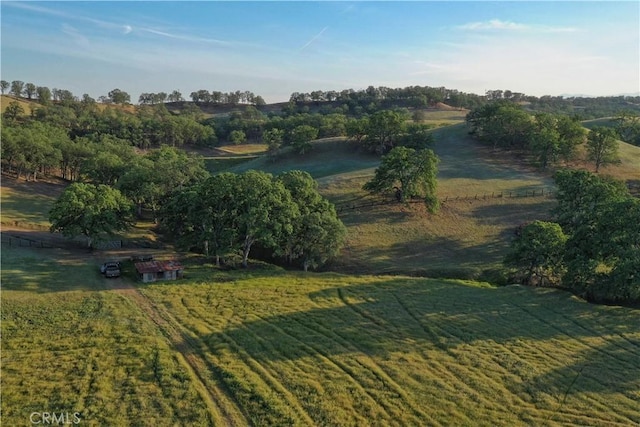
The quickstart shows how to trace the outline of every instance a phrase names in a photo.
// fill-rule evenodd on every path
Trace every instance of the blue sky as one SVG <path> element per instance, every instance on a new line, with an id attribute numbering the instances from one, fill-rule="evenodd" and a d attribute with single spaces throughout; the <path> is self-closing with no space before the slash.
<path id="1" fill-rule="evenodd" d="M 96 98 L 116 87 L 131 93 L 134 103 L 141 92 L 169 92 L 178 88 L 186 98 L 193 91 L 201 89 L 225 91 L 249 90 L 271 102 L 286 101 L 294 91 L 358 89 L 374 86 L 402 87 L 411 85 L 442 86 L 481 94 L 490 89 L 506 89 L 538 96 L 568 94 L 607 95 L 640 92 L 640 2 L 243 2 L 1 2 L 1 75 L 4 80 L 21 80 L 52 88 L 68 89 L 78 96 L 87 93 Z"/>

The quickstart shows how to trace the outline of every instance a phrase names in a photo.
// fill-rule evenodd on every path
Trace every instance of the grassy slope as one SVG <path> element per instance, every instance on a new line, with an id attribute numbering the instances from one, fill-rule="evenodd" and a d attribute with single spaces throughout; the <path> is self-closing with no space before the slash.
<path id="1" fill-rule="evenodd" d="M 3 114 L 9 104 L 13 102 L 17 102 L 23 109 L 25 115 L 30 115 L 32 111 L 40 106 L 37 102 L 15 97 L 10 95 L 0 95 L 0 109 Z"/>
<path id="2" fill-rule="evenodd" d="M 371 174 L 379 162 L 379 158 L 365 153 L 357 153 L 352 145 L 345 138 L 337 137 L 314 141 L 312 150 L 304 155 L 297 155 L 291 152 L 284 153 L 275 162 L 266 157 L 261 157 L 234 167 L 229 170 L 235 172 L 242 172 L 252 169 L 263 170 L 275 174 L 294 169 L 307 171 L 316 179 L 348 172 L 365 170 Z"/>
<path id="3" fill-rule="evenodd" d="M 468 137 L 464 124 L 434 130 L 436 141 L 435 150 L 441 160 L 439 167 L 438 194 L 442 200 L 449 198 L 437 215 L 428 214 L 421 205 L 402 206 L 392 205 L 342 211 L 341 216 L 348 228 L 347 246 L 332 267 L 341 270 L 373 273 L 388 272 L 415 273 L 437 276 L 476 277 L 483 269 L 497 267 L 506 251 L 513 228 L 523 222 L 549 216 L 554 201 L 547 198 L 491 198 L 483 199 L 483 195 L 505 193 L 519 194 L 534 189 L 553 188 L 551 179 L 522 166 L 505 164 L 484 147 L 480 147 Z M 353 203 L 359 204 L 368 197 L 361 187 L 374 174 L 375 163 L 364 170 L 356 165 L 350 171 L 320 179 L 320 188 L 325 195 L 337 203 L 364 198 Z M 473 197 L 479 194 L 479 200 L 450 200 L 456 197 Z"/>
<path id="4" fill-rule="evenodd" d="M 609 165 L 601 168 L 601 173 L 612 176 L 618 179 L 627 180 L 633 180 L 640 181 L 640 147 L 629 144 L 619 140 L 619 150 L 620 164 L 614 165 Z M 610 118 L 601 118 L 592 120 L 584 121 L 583 124 L 586 128 L 591 129 L 596 126 L 613 127 L 616 123 Z M 586 169 L 593 171 L 593 164 L 582 163 L 581 166 Z M 581 156 L 586 157 L 586 152 L 582 146 Z"/>
<path id="5" fill-rule="evenodd" d="M 188 265 L 186 282 L 139 286 L 148 298 L 176 319 L 208 363 L 219 371 L 233 404 L 241 407 L 254 425 L 591 425 L 595 426 L 630 425 L 640 422 L 640 315 L 637 310 L 586 304 L 560 291 L 516 287 L 494 288 L 479 283 L 386 276 L 355 276 L 258 271 L 213 273 L 210 265 Z M 211 419 L 175 349 L 171 349 L 156 327 L 126 296 L 108 289 L 93 265 L 48 252 L 4 249 L 3 256 L 2 325 L 3 342 L 2 409 L 5 419 L 27 419 L 29 413 L 47 408 L 58 411 L 81 412 L 85 425 L 207 425 Z"/>

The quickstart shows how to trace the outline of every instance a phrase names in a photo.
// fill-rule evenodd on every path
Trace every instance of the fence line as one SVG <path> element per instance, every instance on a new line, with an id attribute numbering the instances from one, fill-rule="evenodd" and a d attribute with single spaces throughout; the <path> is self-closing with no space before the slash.
<path id="1" fill-rule="evenodd" d="M 56 247 L 53 241 L 47 240 L 38 240 L 22 237 L 20 236 L 6 235 L 2 232 L 1 239 L 2 244 L 8 244 L 9 247 L 23 247 L 46 248 L 52 248 Z"/>
<path id="2" fill-rule="evenodd" d="M 550 197 L 555 195 L 555 191 L 544 188 L 523 191 L 506 191 L 487 193 L 477 193 L 473 195 L 455 196 L 446 196 L 440 199 L 441 204 L 451 201 L 480 200 L 514 198 Z M 346 211 L 384 205 L 400 203 L 396 200 L 376 200 L 360 204 L 350 204 L 347 202 L 336 204 L 336 211 L 339 213 Z M 407 203 L 423 203 L 423 200 L 408 200 Z"/>

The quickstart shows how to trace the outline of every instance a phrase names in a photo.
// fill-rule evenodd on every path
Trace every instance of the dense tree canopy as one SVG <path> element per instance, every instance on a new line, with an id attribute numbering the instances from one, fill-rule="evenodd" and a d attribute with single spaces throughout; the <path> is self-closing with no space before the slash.
<path id="1" fill-rule="evenodd" d="M 300 259 L 304 269 L 320 265 L 337 252 L 343 242 L 344 226 L 337 218 L 334 207 L 317 192 L 317 185 L 307 173 L 297 171 L 289 172 L 277 177 L 262 172 L 250 171 L 243 174 L 224 173 L 213 176 L 202 182 L 174 193 L 163 206 L 161 214 L 161 224 L 184 248 L 198 248 L 208 255 L 214 256 L 219 264 L 220 259 L 234 253 L 241 254 L 242 264 L 246 267 L 252 247 L 257 244 L 263 249 L 271 250 L 274 256 L 281 256 L 290 261 Z"/>
<path id="2" fill-rule="evenodd" d="M 436 211 L 439 205 L 436 192 L 437 182 L 437 166 L 440 159 L 429 149 L 417 150 L 405 147 L 396 147 L 386 155 L 382 157 L 380 166 L 376 169 L 374 178 L 364 185 L 364 189 L 373 192 L 382 193 L 397 188 L 397 196 L 400 201 L 405 201 L 413 197 L 424 198 L 426 204 L 431 211 Z"/>
<path id="3" fill-rule="evenodd" d="M 512 242 L 510 251 L 505 260 L 505 264 L 516 268 L 516 277 L 524 284 L 538 286 L 548 286 L 560 283 L 563 271 L 563 255 L 567 238 L 563 232 L 559 224 L 541 221 L 535 221 L 522 228 L 521 234 Z"/>
<path id="4" fill-rule="evenodd" d="M 75 183 L 68 186 L 54 204 L 50 212 L 51 232 L 60 232 L 66 237 L 86 236 L 88 240 L 88 245 L 91 249 L 94 242 L 114 233 L 125 230 L 132 224 L 132 203 L 117 190 L 105 185 L 97 185 L 81 183 Z"/>
<path id="5" fill-rule="evenodd" d="M 566 116 L 556 115 L 544 112 L 540 112 L 532 116 L 523 110 L 521 106 L 506 100 L 501 99 L 486 104 L 469 112 L 466 120 L 471 129 L 469 133 L 479 140 L 490 145 L 495 149 L 515 150 L 531 154 L 539 166 L 544 169 L 562 160 L 566 163 L 574 159 L 579 145 L 585 142 L 587 132 L 577 119 Z"/>
<path id="6" fill-rule="evenodd" d="M 536 285 L 561 285 L 592 301 L 622 303 L 640 303 L 640 200 L 631 196 L 623 183 L 595 175 L 585 171 L 563 170 L 556 173 L 558 207 L 556 212 L 558 224 L 538 221 L 524 227 L 521 234 L 512 242 L 511 251 L 505 259 L 505 264 L 516 269 L 516 278 L 524 283 Z"/>
<path id="7" fill-rule="evenodd" d="M 292 231 L 284 235 L 278 247 L 276 253 L 286 257 L 290 261 L 301 259 L 304 271 L 322 264 L 332 257 L 336 256 L 344 241 L 346 230 L 344 226 L 337 216 L 334 206 L 317 191 L 317 183 L 307 172 L 299 171 L 292 171 L 281 174 L 277 178 L 291 194 L 292 199 L 297 206 L 298 214 L 293 217 L 293 224 Z"/>

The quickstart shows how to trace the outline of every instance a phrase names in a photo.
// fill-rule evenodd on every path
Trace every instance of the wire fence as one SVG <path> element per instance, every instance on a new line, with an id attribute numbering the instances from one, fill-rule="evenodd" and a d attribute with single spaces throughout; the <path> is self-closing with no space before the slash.
<path id="1" fill-rule="evenodd" d="M 74 239 L 60 238 L 56 239 L 54 238 L 50 239 L 27 237 L 16 232 L 7 233 L 3 231 L 0 235 L 0 239 L 3 246 L 10 247 L 52 248 L 79 249 L 88 249 L 88 241 L 84 238 L 79 237 Z M 126 248 L 144 248 L 153 246 L 148 244 L 146 245 L 137 241 L 119 240 L 107 240 L 105 241 L 97 241 L 93 243 L 93 249 L 98 250 L 112 250 Z"/>
<path id="2" fill-rule="evenodd" d="M 1 243 L 9 246 L 10 247 L 23 247 L 46 248 L 50 248 L 61 247 L 53 240 L 41 240 L 28 238 L 20 236 L 8 235 L 2 232 L 1 237 Z"/>
<path id="3" fill-rule="evenodd" d="M 555 196 L 555 190 L 547 188 L 532 189 L 516 191 L 504 191 L 488 193 L 476 193 L 472 195 L 462 195 L 452 196 L 448 195 L 440 199 L 440 203 L 455 201 L 486 200 L 497 199 L 520 198 L 543 198 Z M 335 205 L 337 213 L 347 212 L 346 211 L 400 203 L 398 199 L 374 200 L 370 200 L 366 202 L 358 202 L 362 197 L 357 199 L 353 199 L 349 201 L 340 202 Z M 410 199 L 404 203 L 424 203 L 423 199 Z"/>

